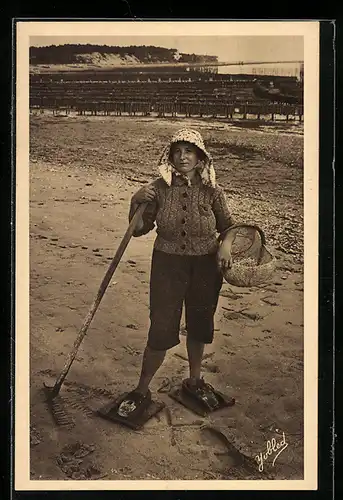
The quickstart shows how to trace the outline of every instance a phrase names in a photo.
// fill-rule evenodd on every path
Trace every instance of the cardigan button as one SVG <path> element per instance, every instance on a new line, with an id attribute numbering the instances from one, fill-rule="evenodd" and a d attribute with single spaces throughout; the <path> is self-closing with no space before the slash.
<path id="1" fill-rule="evenodd" d="M 187 210 L 187 206 L 185 205 L 181 208 L 183 208 L 183 210 Z"/>

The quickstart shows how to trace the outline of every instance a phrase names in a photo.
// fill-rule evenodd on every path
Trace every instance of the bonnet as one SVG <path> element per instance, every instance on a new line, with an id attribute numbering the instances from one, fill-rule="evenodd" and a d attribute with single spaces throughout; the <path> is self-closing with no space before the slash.
<path id="1" fill-rule="evenodd" d="M 192 129 L 184 128 L 178 131 L 172 138 L 169 144 L 165 148 L 158 164 L 158 169 L 161 176 L 169 187 L 171 185 L 173 173 L 180 176 L 186 177 L 177 172 L 173 164 L 169 159 L 171 147 L 175 142 L 188 142 L 198 147 L 205 155 L 205 160 L 199 162 L 196 167 L 202 180 L 203 184 L 213 187 L 216 185 L 215 172 L 213 165 L 213 159 L 206 149 L 202 137 L 198 131 Z M 191 181 L 187 178 L 188 184 Z"/>

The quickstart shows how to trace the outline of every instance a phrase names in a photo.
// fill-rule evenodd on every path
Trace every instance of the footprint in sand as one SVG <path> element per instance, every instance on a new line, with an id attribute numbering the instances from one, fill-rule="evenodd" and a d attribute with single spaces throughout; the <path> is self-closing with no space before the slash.
<path id="1" fill-rule="evenodd" d="M 41 443 L 42 439 L 42 438 L 39 433 L 35 427 L 31 426 L 30 429 L 30 446 L 36 446 Z"/>
<path id="2" fill-rule="evenodd" d="M 66 476 L 72 479 L 99 479 L 105 476 L 102 472 L 101 467 L 96 463 L 89 461 L 88 456 L 95 451 L 95 444 L 88 445 L 81 442 L 77 442 L 73 444 L 65 446 L 62 450 L 60 454 L 56 457 L 56 461 L 61 470 L 66 474 Z"/>
<path id="3" fill-rule="evenodd" d="M 134 324 L 128 324 L 127 323 L 126 328 L 131 329 L 138 330 L 138 326 Z"/>
<path id="4" fill-rule="evenodd" d="M 101 257 L 104 256 L 100 253 L 100 249 L 98 248 L 94 249 L 92 251 L 95 256 Z"/>
<path id="5" fill-rule="evenodd" d="M 235 356 L 236 354 L 235 352 L 225 349 L 222 348 L 222 351 L 226 354 L 231 356 Z"/>

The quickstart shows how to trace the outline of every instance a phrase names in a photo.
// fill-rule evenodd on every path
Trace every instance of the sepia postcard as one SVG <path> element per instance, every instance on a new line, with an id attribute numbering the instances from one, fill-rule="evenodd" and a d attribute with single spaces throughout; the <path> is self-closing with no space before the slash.
<path id="1" fill-rule="evenodd" d="M 15 490 L 317 490 L 318 439 L 318 291 L 319 89 L 319 23 L 314 21 L 134 21 L 20 21 L 16 23 L 16 215 Z"/>

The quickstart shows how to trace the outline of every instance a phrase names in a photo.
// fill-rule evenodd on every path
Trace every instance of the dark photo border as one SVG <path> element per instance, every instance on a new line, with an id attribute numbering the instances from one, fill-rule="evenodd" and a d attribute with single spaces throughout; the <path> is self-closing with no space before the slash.
<path id="1" fill-rule="evenodd" d="M 320 499 L 333 498 L 333 485 L 335 473 L 333 456 L 335 440 L 334 403 L 334 341 L 333 300 L 335 264 L 334 259 L 334 202 L 334 184 L 336 83 L 335 46 L 339 46 L 335 22 L 323 20 L 320 27 L 320 136 L 319 175 L 320 179 L 319 202 L 319 371 L 319 393 L 318 412 L 319 446 L 318 450 L 319 462 L 319 491 L 233 491 L 229 493 L 234 499 L 249 498 L 261 499 L 298 497 Z M 2 212 L 5 216 L 6 254 L 5 289 L 6 303 L 3 309 L 8 323 L 1 336 L 2 348 L 1 378 L 3 399 L 0 412 L 3 422 L 1 426 L 3 449 L 6 449 L 6 463 L 1 473 L 1 481 L 0 498 L 19 499 L 67 499 L 71 498 L 128 500 L 142 498 L 145 494 L 150 500 L 201 498 L 227 498 L 227 491 L 59 491 L 19 491 L 14 491 L 14 416 L 15 394 L 14 380 L 15 316 L 15 231 L 15 67 L 15 40 L 12 29 L 17 21 L 92 21 L 92 18 L 45 18 L 23 16 L 9 19 L 6 39 L 2 45 L 2 70 L 1 78 L 5 81 L 7 90 L 2 95 L 1 131 L 8 148 L 1 148 L 2 160 Z M 143 18 L 147 21 L 182 20 L 170 17 L 158 19 L 154 18 Z M 184 18 L 188 21 L 215 21 L 216 19 Z M 247 21 L 247 19 L 227 19 L 221 17 L 220 21 Z M 113 21 L 119 19 L 103 18 L 96 18 L 95 21 Z M 134 8 L 124 2 L 127 12 Z M 125 16 L 122 20 L 129 21 L 134 19 Z M 283 21 L 285 19 L 267 19 L 267 20 Z M 261 22 L 266 19 L 252 19 Z M 129 12 L 122 15 L 133 15 Z"/>

